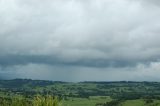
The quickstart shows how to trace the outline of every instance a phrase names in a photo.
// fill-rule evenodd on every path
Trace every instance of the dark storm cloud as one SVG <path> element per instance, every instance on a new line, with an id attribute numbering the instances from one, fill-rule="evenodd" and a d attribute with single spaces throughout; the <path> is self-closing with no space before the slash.
<path id="1" fill-rule="evenodd" d="M 139 70 L 145 67 L 151 67 L 148 69 L 154 69 L 160 61 L 160 42 L 159 44 L 160 36 L 160 10 L 159 6 L 160 4 L 159 0 L 44 0 L 1 0 L 0 3 L 0 69 L 0 73 L 4 69 L 7 73 L 0 76 L 6 77 L 12 68 L 14 69 L 13 73 L 21 72 L 17 70 L 24 70 L 29 69 L 35 71 L 32 69 L 39 70 L 38 66 L 45 70 L 49 70 L 54 73 L 58 72 L 53 71 L 56 66 L 58 70 L 64 70 L 63 66 L 69 71 L 78 70 L 77 72 L 82 72 L 85 70 L 97 70 L 105 70 L 102 72 L 107 72 L 110 70 L 116 73 L 123 73 L 123 67 L 127 70 Z M 120 71 L 113 71 L 118 70 Z"/>
<path id="2" fill-rule="evenodd" d="M 112 58 L 114 59 L 85 59 L 71 60 L 65 60 L 62 58 L 58 58 L 58 56 L 40 55 L 1 55 L 0 58 L 0 65 L 5 67 L 17 65 L 26 65 L 31 63 L 34 64 L 43 64 L 65 66 L 78 66 L 95 67 L 113 67 L 117 68 L 120 67 L 134 67 L 139 63 L 148 64 L 149 62 L 158 61 L 159 61 L 158 58 L 160 57 L 153 57 L 146 59 L 135 59 L 129 60 L 131 59 L 119 59 L 121 58 L 116 59 Z"/>
<path id="3" fill-rule="evenodd" d="M 39 55 L 29 55 L 31 56 L 27 55 L 2 55 L 4 56 L 0 56 L 0 65 L 2 66 L 9 67 L 7 66 L 22 65 L 26 65 L 31 63 L 36 64 L 44 64 L 53 65 L 66 66 L 64 65 L 71 66 L 78 66 L 95 67 L 118 67 L 135 66 L 136 64 L 137 63 L 133 61 L 121 60 L 113 60 L 97 59 L 85 59 L 74 61 L 67 61 L 58 59 L 55 55 L 55 57 Z"/>

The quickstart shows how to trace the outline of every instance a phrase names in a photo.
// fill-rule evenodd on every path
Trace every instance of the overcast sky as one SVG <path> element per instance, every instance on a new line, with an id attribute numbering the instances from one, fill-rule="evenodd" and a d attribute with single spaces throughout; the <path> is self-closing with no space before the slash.
<path id="1" fill-rule="evenodd" d="M 160 4 L 160 0 L 0 0 L 0 79 L 26 78 L 50 80 L 71 81 L 118 81 L 122 80 L 141 81 L 160 81 Z"/>

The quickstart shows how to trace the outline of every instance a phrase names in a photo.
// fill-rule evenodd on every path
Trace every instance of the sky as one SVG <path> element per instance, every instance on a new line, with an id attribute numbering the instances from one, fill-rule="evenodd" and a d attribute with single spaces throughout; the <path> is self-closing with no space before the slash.
<path id="1" fill-rule="evenodd" d="M 160 0 L 0 0 L 0 79 L 11 79 L 20 78 L 35 79 L 59 81 L 125 81 L 160 81 L 160 4 Z"/>

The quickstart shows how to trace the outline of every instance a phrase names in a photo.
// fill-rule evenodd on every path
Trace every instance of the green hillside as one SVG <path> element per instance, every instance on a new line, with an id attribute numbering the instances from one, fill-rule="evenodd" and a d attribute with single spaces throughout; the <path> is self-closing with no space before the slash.
<path id="1" fill-rule="evenodd" d="M 58 100 L 59 105 L 66 106 L 120 106 L 118 105 L 125 106 L 159 106 L 160 100 L 160 83 L 158 82 L 129 82 L 125 81 L 113 82 L 79 82 L 75 83 L 71 82 L 49 81 L 38 80 L 22 79 L 16 79 L 14 80 L 0 80 L 0 103 L 5 102 L 3 101 L 8 102 L 16 100 L 23 101 L 25 100 L 31 103 L 33 103 L 37 95 L 41 95 L 41 99 L 45 99 L 47 96 L 54 97 L 52 98 L 57 97 L 57 102 Z"/>

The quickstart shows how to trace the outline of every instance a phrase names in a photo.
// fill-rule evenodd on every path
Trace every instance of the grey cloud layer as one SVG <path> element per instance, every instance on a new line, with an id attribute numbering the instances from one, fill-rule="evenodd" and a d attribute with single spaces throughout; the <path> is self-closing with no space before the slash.
<path id="1" fill-rule="evenodd" d="M 87 59 L 81 59 L 75 60 L 69 59 L 69 58 L 65 60 L 64 58 L 57 58 L 56 56 L 42 55 L 3 55 L 1 56 L 0 57 L 0 65 L 5 67 L 9 66 L 20 65 L 26 65 L 31 63 L 34 64 L 44 64 L 49 65 L 66 66 L 64 65 L 71 66 L 80 66 L 93 67 L 97 67 L 101 68 L 106 67 L 112 67 L 116 68 L 125 67 L 134 67 L 140 63 L 147 64 L 148 64 L 153 61 L 156 62 L 160 61 L 157 58 L 159 57 L 153 57 L 149 59 L 139 59 L 133 60 L 135 59 L 130 60 L 130 59 L 113 59 L 91 59 L 93 58 Z"/>
<path id="2" fill-rule="evenodd" d="M 15 65 L 19 65 L 38 64 L 53 65 L 61 67 L 63 66 L 74 67 L 72 66 L 81 67 L 91 67 L 104 68 L 110 67 L 114 68 L 137 67 L 138 64 L 149 64 L 153 62 L 159 62 L 160 56 L 160 42 L 159 44 L 160 36 L 160 4 L 159 0 L 89 0 L 39 0 L 1 0 L 0 5 L 0 67 L 12 67 Z"/>

